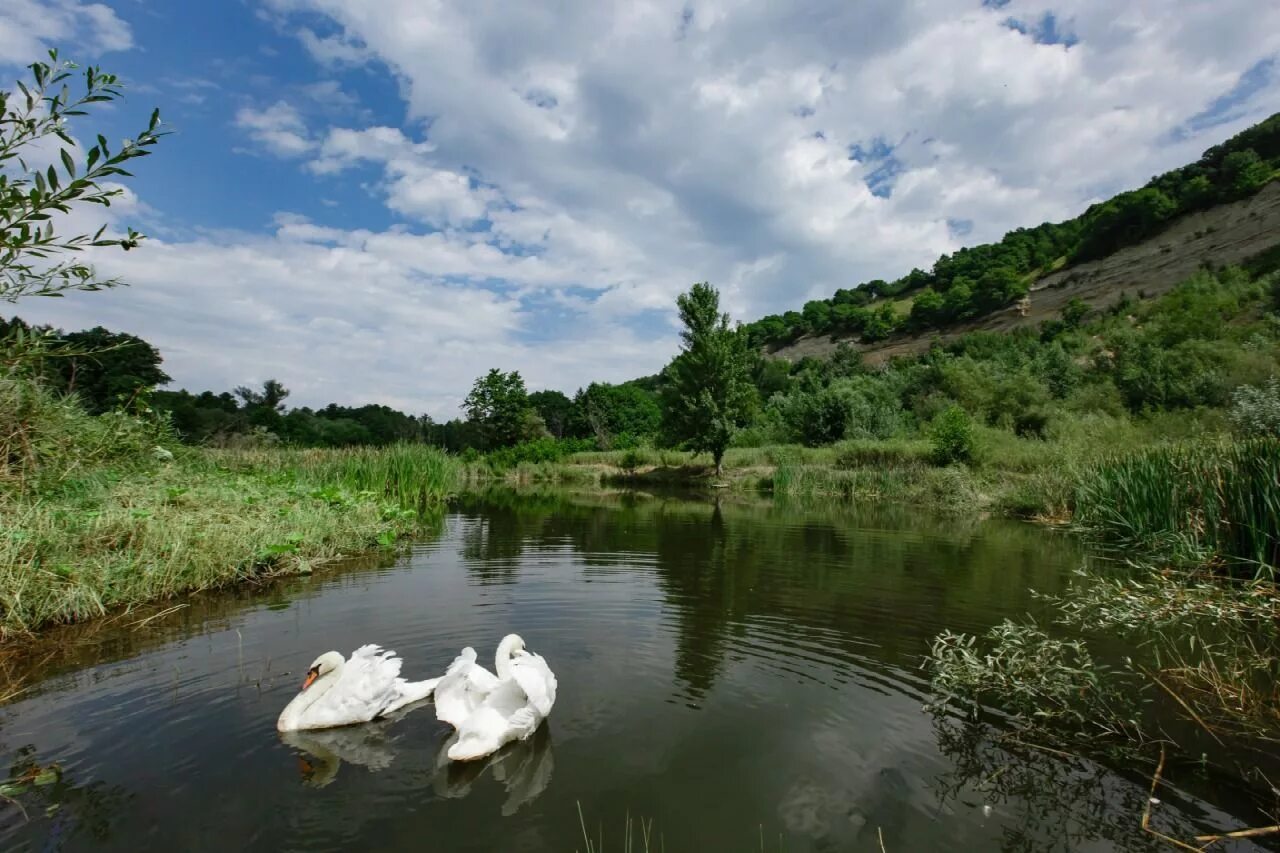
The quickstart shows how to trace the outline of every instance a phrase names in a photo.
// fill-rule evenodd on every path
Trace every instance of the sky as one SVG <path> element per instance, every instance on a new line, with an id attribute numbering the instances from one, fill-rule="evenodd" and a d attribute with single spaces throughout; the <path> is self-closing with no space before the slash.
<path id="1" fill-rule="evenodd" d="M 122 201 L 86 224 L 137 228 L 149 236 L 139 250 L 94 253 L 100 273 L 129 281 L 129 288 L 0 306 L 0 311 L 71 330 L 98 325 L 139 335 L 160 348 L 174 387 L 218 390 L 278 377 L 296 405 L 381 403 L 439 419 L 454 417 L 474 378 L 492 367 L 521 371 L 530 389 L 573 391 L 592 381 L 621 381 L 659 371 L 679 346 L 673 298 L 696 281 L 711 281 L 734 319 L 750 321 L 873 278 L 894 279 L 962 246 L 995 240 L 1011 228 L 1070 218 L 1092 203 L 1197 158 L 1203 150 L 1280 109 L 1280 4 L 1243 0 L 965 0 L 814 0 L 801 4 L 740 0 L 564 0 L 555 4 L 433 0 L 7 1 L 0 5 L 0 74 L 8 81 L 49 47 L 122 76 L 128 96 L 72 125 L 73 134 L 121 139 L 142 130 L 154 106 L 172 133 L 138 166 Z"/>

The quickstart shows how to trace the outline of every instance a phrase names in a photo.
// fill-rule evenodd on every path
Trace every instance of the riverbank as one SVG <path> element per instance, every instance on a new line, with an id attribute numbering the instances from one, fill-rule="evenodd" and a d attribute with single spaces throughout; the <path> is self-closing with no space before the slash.
<path id="1" fill-rule="evenodd" d="M 10 375 L 0 381 L 0 557 L 0 637 L 9 638 L 53 624 L 92 619 L 118 609 L 272 575 L 308 572 L 319 564 L 374 549 L 394 547 L 401 538 L 414 535 L 457 484 L 457 462 L 434 448 L 418 446 L 348 450 L 215 451 L 178 446 L 160 421 L 117 413 L 94 417 L 29 380 Z"/>
<path id="2" fill-rule="evenodd" d="M 675 450 L 640 448 L 602 452 L 568 453 L 557 459 L 510 463 L 503 457 L 482 457 L 464 464 L 463 481 L 473 488 L 499 483 L 514 487 L 555 485 L 578 489 L 618 488 L 756 492 L 783 498 L 809 498 L 902 503 L 941 513 L 985 514 L 1058 523 L 1071 520 L 1075 493 L 1085 472 L 1115 455 L 1118 448 L 1129 454 L 1196 441 L 1231 440 L 1224 412 L 1208 409 L 1176 414 L 1156 413 L 1140 419 L 1100 413 L 1058 418 L 1047 425 L 1042 436 L 1023 437 L 1002 429 L 973 424 L 968 459 L 940 463 L 935 444 L 926 438 L 848 440 L 825 446 L 777 445 L 754 448 L 729 448 L 721 475 L 717 476 L 709 458 Z"/>

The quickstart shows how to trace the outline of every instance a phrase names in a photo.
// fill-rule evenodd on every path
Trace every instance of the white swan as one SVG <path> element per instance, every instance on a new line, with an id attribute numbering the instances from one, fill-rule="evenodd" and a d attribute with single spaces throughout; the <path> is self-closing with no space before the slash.
<path id="1" fill-rule="evenodd" d="M 384 651 L 377 645 L 370 644 L 358 648 L 347 661 L 336 651 L 327 652 L 316 659 L 309 669 L 301 691 L 282 711 L 276 723 L 280 732 L 326 728 L 368 722 L 430 696 L 440 679 L 411 682 L 399 677 L 402 661 L 391 651 Z"/>
<path id="2" fill-rule="evenodd" d="M 524 642 L 518 635 L 510 634 L 500 643 L 495 658 L 496 676 L 477 664 L 475 650 L 469 647 L 454 661 L 441 679 L 436 691 L 437 717 L 457 728 L 457 740 L 447 750 L 448 759 L 460 761 L 474 760 L 491 754 L 507 743 L 528 738 L 549 714 L 555 701 L 557 683 L 554 675 L 542 657 L 526 651 Z"/>

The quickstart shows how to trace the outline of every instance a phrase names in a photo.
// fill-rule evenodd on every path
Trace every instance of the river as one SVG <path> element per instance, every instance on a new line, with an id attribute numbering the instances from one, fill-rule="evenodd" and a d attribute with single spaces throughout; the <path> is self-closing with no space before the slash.
<path id="1" fill-rule="evenodd" d="M 656 850 L 837 851 L 1109 850 L 1155 847 L 1140 828 L 1148 772 L 1061 757 L 925 711 L 929 683 L 919 664 L 940 630 L 978 631 L 1038 609 L 1029 590 L 1058 591 L 1085 556 L 1069 535 L 1026 524 L 933 517 L 905 508 L 879 510 L 614 495 L 575 499 L 555 494 L 464 498 L 440 518 L 438 534 L 398 558 L 363 562 L 249 589 L 206 595 L 154 619 L 157 609 L 56 632 L 23 657 L 7 660 L 7 676 L 25 690 L 0 708 L 0 755 L 11 769 L 0 800 L 0 850 L 327 850 L 570 851 L 603 850 Z M 317 654 L 375 642 L 399 652 L 409 679 L 437 676 L 465 644 L 489 664 L 498 639 L 514 630 L 550 662 L 560 689 L 551 718 L 535 737 L 483 763 L 451 766 L 440 753 L 449 733 L 428 704 L 379 724 L 281 738 L 273 724 Z M 1208 779 L 1162 791 L 1159 825 L 1181 837 L 1241 824 L 1234 791 Z"/>

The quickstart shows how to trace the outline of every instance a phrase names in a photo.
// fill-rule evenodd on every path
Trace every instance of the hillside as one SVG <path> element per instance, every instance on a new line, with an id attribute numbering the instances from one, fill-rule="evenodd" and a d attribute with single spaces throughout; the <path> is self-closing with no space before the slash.
<path id="1" fill-rule="evenodd" d="M 933 341 L 950 341 L 974 330 L 997 331 L 1032 325 L 1060 316 L 1063 306 L 1077 298 L 1094 308 L 1109 307 L 1125 296 L 1134 299 L 1163 295 L 1204 265 L 1220 267 L 1241 263 L 1280 243 L 1280 181 L 1272 181 L 1254 196 L 1180 217 L 1156 236 L 1095 261 L 1083 262 L 1036 279 L 1028 295 L 1030 304 L 1008 306 L 982 317 L 950 326 L 944 331 L 931 329 L 870 343 L 858 343 L 856 335 L 806 335 L 774 351 L 772 355 L 794 361 L 807 356 L 822 358 L 830 355 L 841 342 L 853 345 L 869 364 L 881 364 L 894 357 L 925 352 Z"/>

